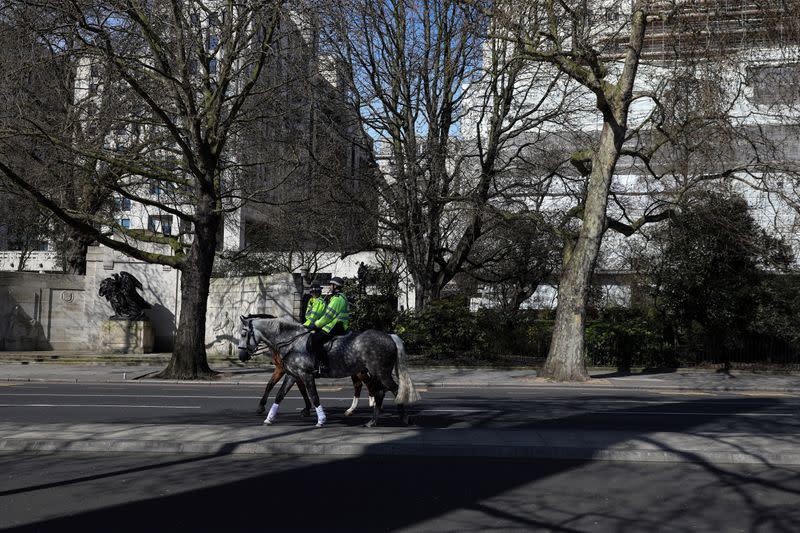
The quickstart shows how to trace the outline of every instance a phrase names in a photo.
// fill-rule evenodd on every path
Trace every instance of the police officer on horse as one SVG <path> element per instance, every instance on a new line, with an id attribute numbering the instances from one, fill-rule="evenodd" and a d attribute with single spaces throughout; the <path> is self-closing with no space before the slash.
<path id="1" fill-rule="evenodd" d="M 307 303 L 305 314 L 305 321 L 303 325 L 309 328 L 324 314 L 326 307 L 326 301 L 321 295 L 321 285 L 319 281 L 314 280 L 311 285 L 309 292 L 310 297 Z"/>
<path id="2" fill-rule="evenodd" d="M 349 305 L 345 296 L 341 291 L 344 282 L 341 277 L 332 277 L 329 283 L 330 291 L 324 311 L 321 315 L 312 322 L 305 324 L 312 332 L 311 339 L 311 348 L 314 355 L 318 373 L 321 375 L 327 372 L 327 355 L 324 349 L 324 344 L 336 335 L 343 335 L 349 331 Z"/>

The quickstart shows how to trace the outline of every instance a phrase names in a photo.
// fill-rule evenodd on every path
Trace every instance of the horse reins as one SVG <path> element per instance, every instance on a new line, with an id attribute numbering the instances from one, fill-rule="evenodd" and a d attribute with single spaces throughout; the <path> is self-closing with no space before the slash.
<path id="1" fill-rule="evenodd" d="M 286 341 L 274 344 L 264 341 L 267 348 L 271 348 L 276 354 L 280 355 L 279 348 L 289 345 L 297 339 L 312 332 L 306 330 Z M 245 345 L 249 347 L 249 338 L 253 338 L 255 341 L 255 337 L 252 319 L 248 320 L 248 339 Z M 250 353 L 253 355 L 259 355 L 263 350 L 256 349 Z"/>

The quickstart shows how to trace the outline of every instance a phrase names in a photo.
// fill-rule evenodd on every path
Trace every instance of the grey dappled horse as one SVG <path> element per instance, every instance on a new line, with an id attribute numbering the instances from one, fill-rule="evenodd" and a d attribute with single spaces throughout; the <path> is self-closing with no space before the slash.
<path id="1" fill-rule="evenodd" d="M 265 406 L 269 393 L 277 382 L 286 375 L 280 355 L 276 352 L 272 352 L 272 359 L 275 367 L 273 373 L 266 386 L 257 408 L 257 414 L 264 414 L 266 410 Z M 352 403 L 350 407 L 344 412 L 345 416 L 349 416 L 354 413 L 358 405 L 363 384 L 372 379 L 375 383 L 375 387 L 382 387 L 382 384 L 373 378 L 365 371 L 351 376 L 354 392 Z M 305 405 L 301 412 L 301 417 L 306 417 L 310 416 L 312 406 L 305 387 L 302 382 L 296 382 L 300 391 Z M 374 398 L 370 394 L 369 401 L 369 405 L 374 406 Z M 286 392 L 290 390 L 292 386 L 288 386 Z"/>
<path id="2" fill-rule="evenodd" d="M 405 404 L 414 402 L 419 398 L 405 366 L 405 350 L 399 337 L 373 330 L 336 337 L 325 346 L 329 352 L 329 371 L 321 377 L 337 378 L 351 376 L 366 369 L 373 379 L 366 383 L 370 393 L 375 399 L 372 418 L 365 426 L 376 426 L 386 389 L 393 392 L 399 415 L 404 424 L 408 424 L 408 415 L 405 411 Z M 323 426 L 326 421 L 324 410 L 320 404 L 313 373 L 315 368 L 314 359 L 308 348 L 308 332 L 304 326 L 289 318 L 263 318 L 241 317 L 242 325 L 238 348 L 240 361 L 248 361 L 262 343 L 279 355 L 287 377 L 282 384 L 264 423 L 269 425 L 273 423 L 282 400 L 295 381 L 302 383 L 310 396 L 317 413 L 317 427 Z M 399 384 L 393 379 L 393 372 L 398 377 Z M 375 386 L 379 381 L 384 388 Z"/>
<path id="3" fill-rule="evenodd" d="M 286 375 L 280 355 L 276 351 L 271 351 L 272 360 L 274 365 L 274 371 L 267 384 L 258 405 L 257 414 L 264 414 L 266 411 L 265 405 L 269 394 L 276 384 Z M 350 407 L 344 412 L 345 416 L 349 416 L 354 413 L 358 405 L 362 388 L 364 384 L 371 380 L 373 383 L 373 389 L 384 386 L 372 377 L 365 370 L 355 375 L 351 376 L 354 392 L 352 403 Z M 301 412 L 301 417 L 309 417 L 310 415 L 312 406 L 305 387 L 302 382 L 297 382 L 298 388 L 302 396 L 305 405 Z M 269 314 L 260 314 L 256 315 L 248 315 L 242 318 L 246 319 L 251 318 L 277 318 L 273 315 Z M 374 404 L 374 398 L 371 394 L 368 401 L 371 408 Z M 288 385 L 286 391 L 288 393 L 292 385 Z"/>

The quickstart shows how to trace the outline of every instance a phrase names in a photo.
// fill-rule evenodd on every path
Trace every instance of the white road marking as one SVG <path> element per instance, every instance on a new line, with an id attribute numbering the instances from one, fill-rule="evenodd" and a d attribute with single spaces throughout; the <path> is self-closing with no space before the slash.
<path id="1" fill-rule="evenodd" d="M 715 416 L 724 417 L 747 416 L 774 417 L 782 416 L 785 417 L 796 417 L 798 413 L 782 413 L 760 412 L 752 413 L 748 412 L 665 412 L 655 411 L 651 412 L 627 411 L 610 411 L 606 412 L 595 412 L 591 414 L 599 413 L 604 414 L 617 414 L 640 415 L 697 416 Z"/>
<path id="2" fill-rule="evenodd" d="M 200 409 L 202 406 L 178 406 L 156 405 L 137 405 L 115 404 L 45 404 L 0 404 L 0 407 L 50 407 L 54 408 L 61 407 L 81 407 L 104 408 L 139 408 L 162 409 Z"/>
<path id="3" fill-rule="evenodd" d="M 751 413 L 745 412 L 741 413 L 709 412 L 663 412 L 655 411 L 649 412 L 641 411 L 583 411 L 579 414 L 594 415 L 638 415 L 657 416 L 661 415 L 676 416 L 711 416 L 726 417 L 747 416 L 776 417 L 794 417 L 799 415 L 793 413 L 771 413 L 767 412 L 755 413 Z M 495 409 L 424 409 L 419 412 L 426 413 L 502 413 L 503 411 Z"/>

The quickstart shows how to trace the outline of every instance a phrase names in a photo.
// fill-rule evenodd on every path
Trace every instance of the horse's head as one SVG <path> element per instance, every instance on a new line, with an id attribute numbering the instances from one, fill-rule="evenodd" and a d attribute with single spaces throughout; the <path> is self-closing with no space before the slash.
<path id="1" fill-rule="evenodd" d="M 255 338 L 255 334 L 251 318 L 247 318 L 241 315 L 240 319 L 242 323 L 242 326 L 240 330 L 240 336 L 237 347 L 240 361 L 244 362 L 249 360 L 257 347 L 257 343 Z"/>
<path id="2" fill-rule="evenodd" d="M 258 350 L 258 347 L 261 342 L 271 345 L 271 341 L 267 338 L 264 331 L 255 327 L 253 323 L 253 319 L 274 319 L 274 315 L 264 314 L 240 316 L 241 324 L 240 335 L 237 348 L 240 361 L 245 362 L 252 358 Z"/>

